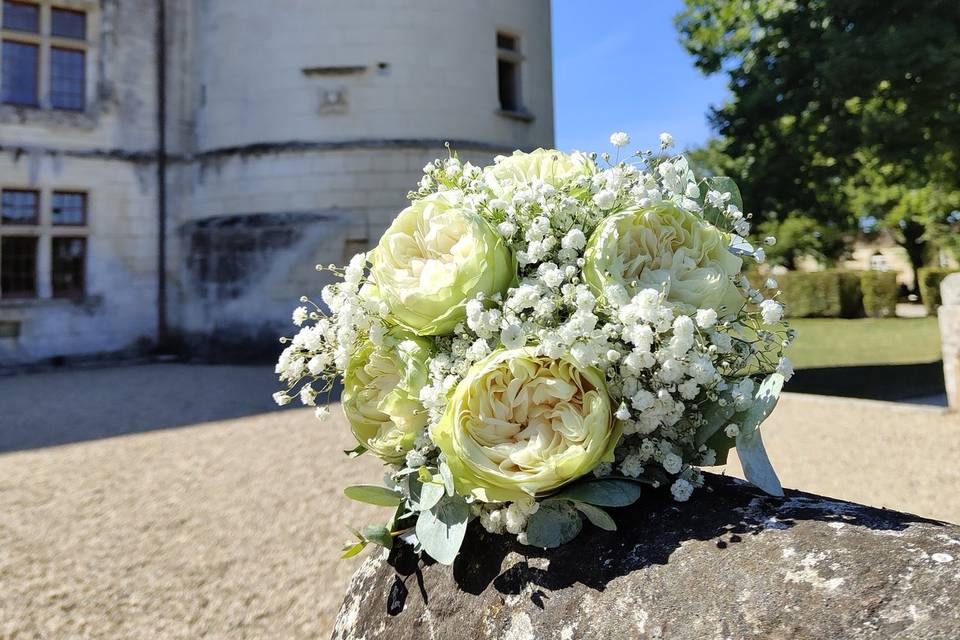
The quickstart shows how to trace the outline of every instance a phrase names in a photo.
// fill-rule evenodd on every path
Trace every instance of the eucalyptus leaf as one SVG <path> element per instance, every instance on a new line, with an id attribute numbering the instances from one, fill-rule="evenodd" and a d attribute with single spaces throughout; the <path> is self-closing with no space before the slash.
<path id="1" fill-rule="evenodd" d="M 350 458 L 354 458 L 358 457 L 363 454 L 368 450 L 364 445 L 360 444 L 352 450 L 344 450 L 344 453 Z"/>
<path id="2" fill-rule="evenodd" d="M 453 475 L 449 467 L 445 461 L 441 460 L 439 464 L 439 472 L 442 478 L 444 487 L 445 487 L 447 495 L 451 497 L 455 495 L 455 488 Z"/>
<path id="3" fill-rule="evenodd" d="M 341 555 L 341 559 L 346 559 L 355 556 L 364 550 L 368 543 L 364 540 L 352 545 L 346 547 Z"/>
<path id="4" fill-rule="evenodd" d="M 737 453 L 746 479 L 754 485 L 770 495 L 780 497 L 784 495 L 780 482 L 769 460 L 762 441 L 760 430 L 755 430 L 747 436 L 742 434 L 737 437 Z"/>
<path id="5" fill-rule="evenodd" d="M 721 392 L 720 397 L 715 401 L 711 401 L 706 404 L 701 412 L 705 422 L 698 427 L 695 436 L 695 443 L 697 447 L 706 443 L 719 431 L 720 431 L 728 424 L 735 411 L 732 396 L 727 392 Z M 724 400 L 724 404 L 719 403 L 721 399 Z"/>
<path id="6" fill-rule="evenodd" d="M 393 545 L 393 539 L 388 528 L 382 525 L 367 525 L 361 531 L 362 535 L 367 541 L 375 543 L 388 549 L 391 549 Z"/>
<path id="7" fill-rule="evenodd" d="M 380 506 L 384 506 L 393 507 L 399 505 L 402 500 L 402 496 L 398 493 L 385 487 L 377 485 L 355 485 L 344 488 L 344 493 L 347 497 L 353 500 Z"/>
<path id="8" fill-rule="evenodd" d="M 714 190 L 722 193 L 729 192 L 731 197 L 727 204 L 733 204 L 743 212 L 743 202 L 741 194 L 737 184 L 733 179 L 727 176 L 713 176 L 705 178 L 707 190 Z"/>
<path id="9" fill-rule="evenodd" d="M 470 508 L 461 496 L 444 496 L 432 509 L 420 512 L 416 525 L 416 535 L 425 552 L 439 563 L 446 565 L 452 564 L 461 546 L 470 516 Z"/>
<path id="10" fill-rule="evenodd" d="M 714 451 L 716 456 L 716 465 L 726 465 L 728 459 L 729 451 L 736 446 L 736 440 L 727 435 L 724 430 L 717 430 L 704 444 Z"/>
<path id="11" fill-rule="evenodd" d="M 567 488 L 550 498 L 564 499 L 604 507 L 621 507 L 631 505 L 639 499 L 641 491 L 641 484 L 619 479 L 600 479 L 583 481 Z"/>
<path id="12" fill-rule="evenodd" d="M 704 179 L 704 185 L 701 189 L 700 196 L 697 201 L 703 208 L 703 218 L 721 229 L 729 230 L 731 223 L 725 211 L 706 203 L 706 193 L 710 190 L 715 190 L 721 193 L 728 192 L 732 195 L 727 202 L 736 206 L 743 211 L 743 202 L 739 189 L 732 178 L 725 176 L 712 176 Z"/>
<path id="13" fill-rule="evenodd" d="M 597 507 L 587 503 L 581 502 L 574 502 L 575 508 L 583 513 L 591 523 L 601 529 L 608 531 L 616 531 L 617 527 L 611 516 L 605 511 Z"/>
<path id="14" fill-rule="evenodd" d="M 770 495 L 783 496 L 782 487 L 770 462 L 764 447 L 758 426 L 770 415 L 776 405 L 785 380 L 781 374 L 773 373 L 762 382 L 756 393 L 753 404 L 740 417 L 740 430 L 736 440 L 737 453 L 747 480 Z"/>
<path id="15" fill-rule="evenodd" d="M 445 490 L 444 486 L 431 482 L 422 482 L 417 478 L 411 477 L 408 479 L 410 495 L 409 502 L 412 509 L 419 511 L 428 510 L 434 507 L 445 494 Z"/>
<path id="16" fill-rule="evenodd" d="M 582 520 L 578 512 L 565 501 L 550 501 L 542 503 L 537 511 L 530 516 L 527 522 L 527 545 L 543 548 L 551 548 L 559 546 L 575 538 L 582 529 Z"/>
<path id="17" fill-rule="evenodd" d="M 740 433 L 738 437 L 738 447 L 739 445 L 739 437 L 749 434 L 757 430 L 759 426 L 770 414 L 777 404 L 784 382 L 784 377 L 778 373 L 773 373 L 766 377 L 757 390 L 753 403 L 742 415 L 739 419 Z"/>

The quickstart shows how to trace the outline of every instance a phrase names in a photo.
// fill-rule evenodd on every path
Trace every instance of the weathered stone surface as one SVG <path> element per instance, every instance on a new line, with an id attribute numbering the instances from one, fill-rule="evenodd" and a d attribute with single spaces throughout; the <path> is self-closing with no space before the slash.
<path id="1" fill-rule="evenodd" d="M 380 554 L 367 558 L 354 577 L 333 632 L 334 639 L 395 640 L 439 638 L 558 639 L 681 638 L 960 638 L 960 526 L 792 491 L 783 499 L 771 498 L 733 480 L 710 475 L 707 487 L 686 505 L 671 503 L 660 493 L 649 492 L 636 506 L 614 513 L 620 532 L 608 533 L 588 526 L 575 541 L 556 550 L 541 551 L 483 532 L 474 522 L 454 567 L 419 563 L 408 553 L 392 553 L 388 561 Z"/>
<path id="2" fill-rule="evenodd" d="M 943 358 L 944 380 L 947 393 L 949 406 L 956 410 L 960 410 L 960 273 L 948 275 L 941 283 L 941 295 L 942 305 L 938 311 Z"/>

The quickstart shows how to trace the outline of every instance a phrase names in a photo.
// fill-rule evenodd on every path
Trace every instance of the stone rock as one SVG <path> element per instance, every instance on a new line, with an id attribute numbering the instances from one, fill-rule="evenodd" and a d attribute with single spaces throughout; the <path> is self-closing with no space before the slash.
<path id="1" fill-rule="evenodd" d="M 941 283 L 941 293 L 942 305 L 938 311 L 939 324 L 941 336 L 941 345 L 943 357 L 944 380 L 949 406 L 955 410 L 960 410 L 960 273 L 947 275 Z"/>
<path id="2" fill-rule="evenodd" d="M 418 561 L 406 546 L 367 558 L 355 575 L 336 622 L 333 639 L 396 640 L 479 638 L 520 639 L 723 638 L 925 638 L 960 638 L 960 526 L 789 490 L 785 498 L 772 498 L 743 483 L 725 477 L 708 475 L 707 485 L 686 504 L 672 503 L 663 491 L 650 491 L 632 508 L 612 510 L 620 531 L 607 533 L 588 525 L 576 540 L 555 550 L 541 550 L 521 545 L 510 537 L 489 535 L 474 522 L 454 567 Z"/>
<path id="3" fill-rule="evenodd" d="M 960 306 L 960 271 L 946 276 L 941 282 L 941 301 L 943 305 L 952 306 Z"/>

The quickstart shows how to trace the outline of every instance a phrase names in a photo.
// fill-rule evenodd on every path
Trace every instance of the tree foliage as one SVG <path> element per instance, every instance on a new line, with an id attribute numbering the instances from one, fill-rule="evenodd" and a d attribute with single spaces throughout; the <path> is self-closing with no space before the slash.
<path id="1" fill-rule="evenodd" d="M 853 230 L 865 216 L 895 231 L 915 262 L 922 261 L 925 241 L 938 239 L 931 230 L 950 224 L 948 218 L 960 203 L 960 2 L 953 0 L 755 0 L 686 0 L 686 9 L 676 18 L 682 41 L 704 73 L 728 73 L 731 101 L 711 112 L 711 121 L 721 139 L 702 151 L 698 160 L 737 177 L 763 217 L 780 222 L 804 216 L 839 229 Z"/>

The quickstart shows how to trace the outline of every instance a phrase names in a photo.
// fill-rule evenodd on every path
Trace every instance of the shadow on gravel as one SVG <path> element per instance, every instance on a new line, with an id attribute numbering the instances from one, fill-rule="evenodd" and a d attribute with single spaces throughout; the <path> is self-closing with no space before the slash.
<path id="1" fill-rule="evenodd" d="M 229 419 L 277 411 L 271 396 L 279 387 L 271 364 L 241 366 L 227 365 L 166 363 L 100 368 L 68 368 L 0 377 L 0 453 L 38 448 Z M 302 406 L 296 400 L 287 407 L 292 408 Z"/>
<path id="2" fill-rule="evenodd" d="M 881 365 L 816 368 L 797 370 L 794 376 L 785 386 L 786 391 L 793 392 L 890 401 L 905 401 L 917 398 L 942 398 L 945 405 L 945 387 L 942 361 L 928 363 L 897 365 Z"/>

